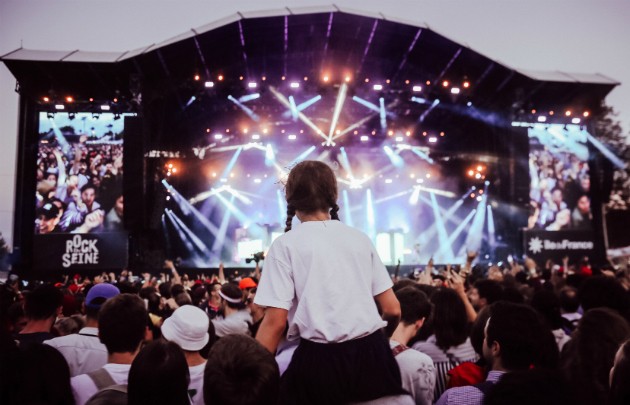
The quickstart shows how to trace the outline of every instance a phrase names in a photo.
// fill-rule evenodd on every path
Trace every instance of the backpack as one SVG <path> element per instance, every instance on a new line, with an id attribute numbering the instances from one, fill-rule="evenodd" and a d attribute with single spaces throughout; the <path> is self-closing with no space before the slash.
<path id="1" fill-rule="evenodd" d="M 85 405 L 127 405 L 128 401 L 127 394 L 127 385 L 125 384 L 118 385 L 104 368 L 88 373 L 88 375 L 94 382 L 98 390 L 86 403 Z"/>

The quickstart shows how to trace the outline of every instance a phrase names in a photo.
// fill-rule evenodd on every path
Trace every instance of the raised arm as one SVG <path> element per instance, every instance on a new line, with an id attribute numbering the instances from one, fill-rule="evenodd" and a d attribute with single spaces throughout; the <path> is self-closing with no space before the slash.
<path id="1" fill-rule="evenodd" d="M 266 310 L 265 315 L 258 331 L 256 338 L 259 342 L 273 354 L 275 354 L 280 341 L 282 339 L 286 326 L 288 311 L 280 308 L 268 307 Z"/>

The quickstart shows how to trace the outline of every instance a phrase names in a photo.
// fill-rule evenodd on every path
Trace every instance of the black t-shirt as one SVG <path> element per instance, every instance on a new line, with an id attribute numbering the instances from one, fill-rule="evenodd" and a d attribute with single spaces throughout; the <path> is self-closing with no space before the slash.
<path id="1" fill-rule="evenodd" d="M 261 324 L 264 317 L 255 323 L 249 325 L 249 329 L 253 338 L 255 338 L 259 328 Z"/>
<path id="2" fill-rule="evenodd" d="M 53 339 L 55 337 L 51 333 L 47 332 L 33 332 L 35 333 L 15 334 L 14 333 L 13 338 L 18 341 L 20 346 L 25 346 L 29 344 L 38 343 L 40 344 L 47 340 Z"/>

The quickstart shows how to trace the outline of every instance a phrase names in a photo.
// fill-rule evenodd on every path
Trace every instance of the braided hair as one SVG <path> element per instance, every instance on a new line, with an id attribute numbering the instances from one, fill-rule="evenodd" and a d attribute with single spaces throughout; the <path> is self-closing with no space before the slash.
<path id="1" fill-rule="evenodd" d="M 333 220 L 339 220 L 338 212 L 340 208 L 336 202 L 338 197 L 338 192 L 336 176 L 331 168 L 323 162 L 317 161 L 303 161 L 294 166 L 291 170 L 285 185 L 285 196 L 287 203 L 287 216 L 285 232 L 291 231 L 292 225 L 292 220 L 298 210 L 307 214 L 311 214 L 319 211 L 328 212 Z"/>

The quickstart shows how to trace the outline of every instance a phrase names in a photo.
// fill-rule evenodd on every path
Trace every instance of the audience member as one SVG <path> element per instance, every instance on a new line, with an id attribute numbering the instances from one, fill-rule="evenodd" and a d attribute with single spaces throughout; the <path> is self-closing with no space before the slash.
<path id="1" fill-rule="evenodd" d="M 31 342 L 30 344 L 13 349 L 6 353 L 0 361 L 0 403 L 4 405 L 40 404 L 61 405 L 74 405 L 75 403 L 70 383 L 70 370 L 62 355 L 56 350 L 49 346 Z"/>
<path id="2" fill-rule="evenodd" d="M 21 345 L 33 343 L 41 343 L 54 337 L 50 332 L 56 319 L 62 312 L 62 304 L 63 296 L 59 289 L 49 284 L 44 284 L 36 288 L 25 297 L 24 314 L 27 321 L 26 326 L 18 333 L 13 336 Z"/>
<path id="3" fill-rule="evenodd" d="M 434 306 L 433 325 L 434 334 L 425 341 L 418 342 L 413 345 L 414 349 L 429 356 L 433 360 L 436 374 L 436 385 L 433 398 L 439 398 L 446 389 L 447 372 L 461 363 L 469 361 L 474 362 L 478 359 L 467 333 L 468 325 L 468 319 L 464 303 L 458 293 L 451 289 L 443 288 L 432 294 L 431 302 Z"/>
<path id="4" fill-rule="evenodd" d="M 579 322 L 576 329 L 562 354 L 561 365 L 574 390 L 578 393 L 578 397 L 582 404 L 607 403 L 609 396 L 609 374 L 614 362 L 615 356 L 621 344 L 630 339 L 630 326 L 626 320 L 615 311 L 607 308 L 598 308 L 587 311 Z"/>
<path id="5" fill-rule="evenodd" d="M 405 345 L 420 329 L 424 323 L 431 315 L 432 307 L 426 295 L 421 291 L 412 287 L 406 287 L 396 292 L 396 297 L 400 303 L 401 309 L 401 320 L 390 341 L 390 345 L 400 369 L 403 388 L 412 395 L 417 405 L 429 405 L 433 403 L 433 393 L 435 386 L 435 370 L 432 359 L 425 354 L 409 348 Z"/>
<path id="6" fill-rule="evenodd" d="M 613 366 L 610 371 L 610 394 L 609 405 L 625 405 L 630 404 L 630 341 L 626 341 L 619 349 L 616 353 Z"/>
<path id="7" fill-rule="evenodd" d="M 219 311 L 222 315 L 212 320 L 215 327 L 216 335 L 221 338 L 229 334 L 239 334 L 250 335 L 249 325 L 253 323 L 252 317 L 242 300 L 242 293 L 236 284 L 227 283 L 222 286 L 218 293 L 221 299 Z"/>
<path id="8" fill-rule="evenodd" d="M 578 311 L 580 306 L 577 289 L 573 287 L 565 287 L 560 291 L 560 295 L 559 297 L 563 327 L 570 333 L 574 331 L 578 323 L 582 316 Z"/>
<path id="9" fill-rule="evenodd" d="M 472 386 L 452 388 L 444 392 L 437 403 L 439 405 L 467 403 L 473 405 L 482 404 L 486 393 L 491 388 L 499 381 L 504 373 L 525 370 L 536 364 L 536 359 L 539 354 L 541 339 L 547 330 L 543 328 L 535 311 L 529 307 L 522 305 L 505 302 L 497 302 L 491 306 L 491 313 L 485 329 L 485 339 L 483 347 L 484 356 L 491 370 L 485 382 Z"/>
<path id="10" fill-rule="evenodd" d="M 518 371 L 505 374 L 487 393 L 484 399 L 484 405 L 554 405 L 575 404 L 576 400 L 575 395 L 561 373 L 557 371 L 535 368 L 535 369 L 524 371 Z"/>
<path id="11" fill-rule="evenodd" d="M 173 315 L 166 320 L 162 327 L 162 334 L 164 338 L 179 345 L 183 351 L 188 367 L 188 372 L 190 380 L 188 391 L 194 405 L 204 404 L 203 385 L 206 360 L 201 356 L 200 351 L 208 344 L 210 337 L 208 331 L 210 321 L 207 316 L 201 309 L 191 306 L 185 306 L 174 311 Z"/>
<path id="12" fill-rule="evenodd" d="M 486 307 L 492 305 L 493 303 L 502 299 L 503 289 L 498 281 L 487 279 L 481 279 L 476 282 L 468 294 L 469 299 L 474 309 L 478 312 L 482 310 Z"/>
<path id="13" fill-rule="evenodd" d="M 79 375 L 70 379 L 77 405 L 84 405 L 94 394 L 110 386 L 127 384 L 129 372 L 132 362 L 138 353 L 142 343 L 149 331 L 147 324 L 148 314 L 144 303 L 138 296 L 127 294 L 119 294 L 107 300 L 102 306 L 98 315 L 98 333 L 100 341 L 106 346 L 108 354 L 106 365 L 99 369 L 86 374 Z"/>
<path id="14" fill-rule="evenodd" d="M 210 350 L 204 376 L 203 392 L 205 404 L 210 405 L 274 405 L 278 403 L 280 391 L 280 377 L 277 364 L 272 354 L 261 344 L 251 337 L 240 335 L 229 335 L 220 339 Z"/>
<path id="15" fill-rule="evenodd" d="M 265 313 L 265 308 L 253 302 L 256 296 L 257 288 L 255 287 L 249 291 L 245 301 L 246 307 L 250 312 L 253 322 L 250 327 L 251 337 L 255 338 Z"/>
<path id="16" fill-rule="evenodd" d="M 45 341 L 44 343 L 56 348 L 65 358 L 70 368 L 71 377 L 92 372 L 99 369 L 108 363 L 108 351 L 104 344 L 100 342 L 98 329 L 99 325 L 98 317 L 100 310 L 105 301 L 119 294 L 118 288 L 112 285 L 105 283 L 101 283 L 90 289 L 87 295 L 86 301 L 83 305 L 83 310 L 86 315 L 86 325 L 76 334 L 60 337 Z"/>
<path id="17" fill-rule="evenodd" d="M 534 293 L 531 304 L 532 307 L 541 314 L 548 326 L 552 331 L 553 333 L 560 352 L 562 351 L 564 345 L 569 341 L 570 337 L 565 332 L 562 327 L 562 320 L 559 300 L 554 292 L 547 290 L 541 290 Z"/>
<path id="18" fill-rule="evenodd" d="M 27 323 L 27 320 L 24 314 L 24 308 L 23 310 L 24 302 L 15 302 L 8 308 L 9 331 L 16 334 L 20 333 L 23 330 Z"/>
<path id="19" fill-rule="evenodd" d="M 130 367 L 128 381 L 128 405 L 190 405 L 191 401 L 188 395 L 189 383 L 189 369 L 182 349 L 176 343 L 159 340 L 150 343 L 137 354 Z M 196 405 L 196 401 L 191 402 Z"/>

